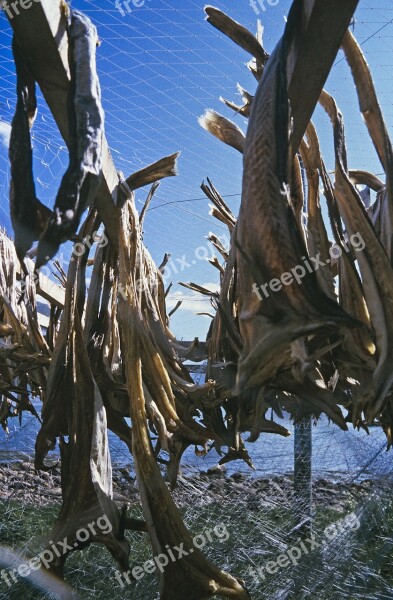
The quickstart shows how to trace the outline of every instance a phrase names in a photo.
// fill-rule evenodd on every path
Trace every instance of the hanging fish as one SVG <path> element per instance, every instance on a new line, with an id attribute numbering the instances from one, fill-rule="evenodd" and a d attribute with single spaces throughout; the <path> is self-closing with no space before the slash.
<path id="1" fill-rule="evenodd" d="M 244 165 L 242 199 L 237 228 L 238 261 L 241 305 L 240 328 L 244 344 L 244 349 L 239 363 L 238 391 L 248 385 L 260 385 L 275 373 L 289 344 L 297 338 L 314 333 L 322 328 L 360 325 L 357 321 L 349 316 L 339 305 L 322 291 L 314 270 L 306 265 L 312 265 L 304 240 L 296 219 L 293 199 L 290 187 L 290 116 L 286 74 L 288 49 L 293 28 L 296 24 L 301 3 L 295 2 L 289 16 L 284 36 L 267 63 L 252 106 L 244 152 Z M 283 275 L 287 276 L 302 264 L 302 278 L 291 277 L 291 282 L 279 285 L 277 291 L 268 293 L 261 299 L 255 292 L 255 285 L 265 285 L 276 280 L 279 284 Z"/>
<path id="2" fill-rule="evenodd" d="M 48 226 L 39 242 L 36 263 L 37 270 L 56 254 L 60 244 L 74 237 L 78 228 L 83 213 L 93 200 L 97 193 L 102 179 L 102 153 L 104 134 L 104 114 L 101 103 L 101 92 L 96 67 L 97 30 L 88 17 L 76 10 L 70 10 L 68 29 L 69 57 L 71 76 L 69 95 L 69 129 L 70 133 L 69 150 L 69 166 L 63 177 Z"/>
<path id="3" fill-rule="evenodd" d="M 45 227 L 51 211 L 37 199 L 33 174 L 33 156 L 31 140 L 31 128 L 36 117 L 37 107 L 34 79 L 28 68 L 25 58 L 15 38 L 12 45 L 13 54 L 16 67 L 17 81 L 17 102 L 16 111 L 12 123 L 9 151 L 9 155 L 11 171 L 10 200 L 10 213 L 15 238 L 14 242 L 17 255 L 23 269 L 25 267 L 23 261 L 27 252 L 31 247 L 34 241 L 38 240 Z"/>

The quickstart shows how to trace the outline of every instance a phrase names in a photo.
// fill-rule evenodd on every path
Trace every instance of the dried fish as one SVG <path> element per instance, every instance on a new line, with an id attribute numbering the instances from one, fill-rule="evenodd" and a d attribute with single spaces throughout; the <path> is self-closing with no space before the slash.
<path id="1" fill-rule="evenodd" d="M 269 57 L 259 41 L 258 37 L 254 37 L 249 31 L 217 8 L 212 6 L 206 6 L 205 11 L 207 15 L 206 20 L 226 35 L 247 52 L 249 52 L 256 59 L 256 71 L 259 77 Z"/>
<path id="2" fill-rule="evenodd" d="M 376 336 L 376 345 L 378 353 L 378 363 L 373 376 L 372 384 L 358 410 L 364 410 L 368 420 L 372 421 L 382 408 L 393 381 L 393 376 L 390 363 L 393 350 L 393 311 L 390 299 L 393 293 L 393 269 L 385 249 L 377 235 L 360 198 L 347 173 L 345 140 L 343 120 L 335 101 L 324 91 L 320 100 L 323 107 L 331 118 L 335 131 L 336 173 L 335 194 L 339 205 L 339 209 L 349 234 L 354 235 L 360 231 L 365 245 L 363 252 L 358 254 L 358 261 L 364 284 L 363 288 L 371 320 Z"/>
<path id="3" fill-rule="evenodd" d="M 336 178 L 334 186 L 323 161 L 315 128 L 310 123 L 298 154 L 293 161 L 289 146 L 290 118 L 286 80 L 287 46 L 297 15 L 290 13 L 285 34 L 270 59 L 263 48 L 261 26 L 256 37 L 219 10 L 207 6 L 208 20 L 256 58 L 249 66 L 260 83 L 255 97 L 241 89 L 244 107 L 225 101 L 227 106 L 250 118 L 247 139 L 234 123 L 210 110 L 202 125 L 245 155 L 242 203 L 238 220 L 210 180 L 200 186 L 211 203 L 211 213 L 227 227 L 230 248 L 211 232 L 208 236 L 219 255 L 210 259 L 219 277 L 220 292 L 192 283 L 184 285 L 210 299 L 214 312 L 205 346 L 197 339 L 187 347 L 176 340 L 169 328 L 163 272 L 170 255 L 157 268 L 143 242 L 143 225 L 160 178 L 176 175 L 177 153 L 124 178 L 120 173 L 115 213 L 120 238 L 96 249 L 94 261 L 87 250 L 71 264 L 67 275 L 59 269 L 59 278 L 66 291 L 64 310 L 52 310 L 46 340 L 38 326 L 31 264 L 26 260 L 26 292 L 20 303 L 15 288 L 15 249 L 0 235 L 0 387 L 0 423 L 6 428 L 8 416 L 32 409 L 29 390 L 43 397 L 42 426 L 36 441 L 36 468 L 46 469 L 45 456 L 60 440 L 63 504 L 50 536 L 53 543 L 66 537 L 79 550 L 94 540 L 105 545 L 125 571 L 130 550 L 123 533 L 129 528 L 148 532 L 156 556 L 167 547 L 181 544 L 190 549 L 193 543 L 158 466 L 165 461 L 171 487 L 175 486 L 182 454 L 191 444 L 200 456 L 215 447 L 221 464 L 241 459 L 254 468 L 240 433 L 249 432 L 249 442 L 266 432 L 288 437 L 289 430 L 266 416 L 269 409 L 279 420 L 287 410 L 294 419 L 325 414 L 345 431 L 348 421 L 363 429 L 376 415 L 384 427 L 389 445 L 393 442 L 393 378 L 389 361 L 393 352 L 391 175 L 391 149 L 366 63 L 350 35 L 343 42 L 357 85 L 361 108 L 383 165 L 389 172 L 386 186 L 373 174 L 348 169 L 342 116 L 332 98 L 324 92 L 320 101 L 333 122 L 335 132 Z M 49 226 L 40 242 L 36 266 L 76 231 L 84 208 L 91 202 L 99 184 L 103 119 L 94 64 L 95 27 L 77 11 L 71 11 L 69 30 L 72 70 L 70 166 L 63 180 Z M 250 597 L 242 581 L 216 568 L 196 548 L 160 574 L 160 593 L 163 600 L 202 600 L 217 595 L 245 600 Z M 30 176 L 21 183 L 19 199 L 12 207 L 37 207 L 31 169 L 30 125 L 35 109 L 33 83 L 20 61 L 18 102 L 13 144 L 13 163 L 17 170 L 24 163 Z M 110 428 L 132 452 L 146 522 L 135 522 L 114 504 L 107 432 Z M 313 256 L 328 264 L 332 249 L 321 205 L 320 181 L 324 189 L 333 237 L 342 255 L 318 273 L 304 267 Z M 303 277 L 260 300 L 252 289 L 293 270 L 303 264 Z M 105 513 L 113 530 L 93 534 L 86 544 L 77 540 L 76 531 Z M 196 386 L 183 361 L 208 359 L 206 384 Z M 378 192 L 376 204 L 366 209 L 354 185 L 363 182 Z M 79 234 L 81 240 L 101 225 L 93 207 Z M 140 216 L 136 211 L 134 190 L 153 183 Z M 85 119 L 80 118 L 81 94 L 87 101 L 94 125 L 88 138 Z M 356 254 L 346 243 L 357 233 L 365 240 L 365 250 Z M 49 567 L 62 577 L 66 554 Z M 90 287 L 86 290 L 86 266 L 93 265 Z M 80 76 L 87 71 L 93 77 L 85 89 Z M 18 135 L 24 143 L 20 152 L 16 144 Z M 26 249 L 20 245 L 18 252 L 23 259 Z M 307 188 L 307 216 L 303 213 Z"/>
<path id="4" fill-rule="evenodd" d="M 217 404 L 229 410 L 228 418 L 236 423 L 241 431 L 253 430 L 252 439 L 256 439 L 266 424 L 263 420 L 264 407 L 273 407 L 278 416 L 283 406 L 296 418 L 307 415 L 325 413 L 345 430 L 346 426 L 338 404 L 343 404 L 354 415 L 352 403 L 361 389 L 366 389 L 376 365 L 374 340 L 371 332 L 364 327 L 342 330 L 340 322 L 355 326 L 354 316 L 360 324 L 370 325 L 370 317 L 363 291 L 363 285 L 347 245 L 348 239 L 342 227 L 334 191 L 321 156 L 316 132 L 311 122 L 301 146 L 301 163 L 296 156 L 291 172 L 286 161 L 288 128 L 286 88 L 280 63 L 285 61 L 285 51 L 279 47 L 264 66 L 262 79 L 256 96 L 246 93 L 243 108 L 224 100 L 226 105 L 247 117 L 252 115 L 247 138 L 252 138 L 251 125 L 254 129 L 253 147 L 248 150 L 246 141 L 244 164 L 250 167 L 247 173 L 250 183 L 249 203 L 235 226 L 234 218 L 230 229 L 235 231 L 232 248 L 237 246 L 237 260 L 229 260 L 230 254 L 216 246 L 226 262 L 223 273 L 220 269 L 221 294 L 208 336 L 208 357 L 211 362 L 209 376 L 216 379 Z M 261 298 L 251 293 L 252 286 L 275 279 L 299 265 L 310 265 L 309 256 L 317 257 L 326 266 L 300 282 L 269 298 Z M 328 239 L 320 204 L 319 187 L 320 179 L 325 190 L 331 224 L 341 258 L 331 260 L 332 244 Z M 380 191 L 383 183 L 367 172 L 351 171 L 351 177 Z M 305 337 L 293 333 L 301 330 L 302 318 L 309 326 L 321 319 L 321 328 L 317 327 Z M 303 213 L 304 192 L 302 174 L 307 183 L 308 195 L 307 222 Z M 334 331 L 323 327 L 322 309 L 337 326 Z M 229 221 L 216 203 L 211 214 L 228 225 Z M 350 382 L 351 369 L 360 375 L 356 390 Z M 225 437 L 229 434 L 217 418 L 214 427 Z M 205 418 L 214 419 L 208 406 L 204 405 Z M 235 390 L 233 380 L 237 365 L 240 372 Z M 234 353 L 229 361 L 227 346 L 229 339 Z M 274 272 L 272 268 L 281 254 L 281 266 Z M 237 396 L 230 407 L 229 396 L 231 389 Z M 265 347 L 265 355 L 257 354 L 258 344 Z M 337 294 L 346 313 L 338 311 Z M 204 190 L 210 199 L 216 196 L 204 185 Z M 228 301 L 228 281 L 233 281 L 231 294 Z M 239 354 L 250 359 L 239 363 Z M 270 243 L 266 243 L 266 232 L 270 232 Z M 254 154 L 257 167 L 252 171 Z M 257 37 L 262 46 L 262 31 Z M 254 107 L 259 98 L 260 111 Z M 357 410 L 356 424 L 361 423 Z M 334 278 L 339 274 L 337 289 Z M 261 179 L 265 172 L 265 188 Z M 281 129 L 275 127 L 276 122 L 281 124 Z M 244 232 L 242 242 L 242 219 Z"/>
<path id="5" fill-rule="evenodd" d="M 33 175 L 33 157 L 30 131 L 36 117 L 37 107 L 35 88 L 35 82 L 27 64 L 26 58 L 20 48 L 15 37 L 12 45 L 17 77 L 17 105 L 13 120 L 10 140 L 9 155 L 11 169 L 10 206 L 11 219 L 15 236 L 15 247 L 18 258 L 23 268 L 25 255 L 31 247 L 34 241 L 38 240 L 46 225 L 50 212 L 37 198 Z"/>
<path id="6" fill-rule="evenodd" d="M 325 327 L 353 326 L 357 323 L 321 290 L 314 271 L 305 272 L 301 281 L 294 281 L 290 286 L 280 286 L 279 291 L 260 301 L 253 290 L 253 286 L 267 284 L 302 264 L 304 259 L 310 260 L 295 217 L 288 181 L 288 140 L 289 124 L 288 101 L 285 70 L 286 66 L 286 40 L 290 33 L 291 23 L 289 19 L 284 37 L 267 64 L 253 103 L 245 145 L 242 201 L 237 228 L 238 261 L 239 267 L 240 330 L 244 343 L 243 353 L 239 363 L 238 390 L 250 385 L 260 385 L 275 373 L 282 360 L 282 353 L 291 341 Z"/>
<path id="7" fill-rule="evenodd" d="M 213 135 L 226 144 L 236 149 L 241 153 L 243 153 L 245 136 L 241 129 L 232 122 L 216 112 L 212 110 L 207 110 L 203 116 L 199 118 L 199 124 Z"/>
<path id="8" fill-rule="evenodd" d="M 22 283 L 26 288 L 27 292 L 23 295 L 23 302 L 19 297 L 16 267 L 18 260 L 14 244 L 4 233 L 0 231 L 0 318 L 1 322 L 0 357 L 0 391 L 4 398 L 1 407 L 0 423 L 6 430 L 8 418 L 15 417 L 21 418 L 23 410 L 27 410 L 38 418 L 38 415 L 31 402 L 29 394 L 45 396 L 47 372 L 50 361 L 50 351 L 45 341 L 38 322 L 35 299 L 35 288 L 32 284 L 30 266 L 26 263 L 26 280 Z"/>
<path id="9" fill-rule="evenodd" d="M 192 539 L 184 525 L 177 508 L 160 473 L 153 451 L 147 427 L 147 422 L 145 389 L 143 385 L 143 367 L 147 364 L 144 348 L 149 335 L 145 327 L 138 292 L 135 286 L 135 277 L 139 271 L 138 262 L 142 259 L 140 248 L 131 253 L 129 249 L 130 232 L 138 227 L 135 210 L 128 200 L 123 206 L 119 242 L 119 257 L 120 281 L 127 292 L 125 296 L 119 299 L 119 321 L 123 335 L 122 342 L 133 432 L 133 451 L 139 488 L 142 499 L 142 503 L 154 554 L 159 555 L 167 545 L 172 546 L 181 544 L 186 548 L 192 548 Z M 238 580 L 209 563 L 200 550 L 194 548 L 194 552 L 185 556 L 175 564 L 171 563 L 160 576 L 160 597 L 164 600 L 180 600 L 186 597 L 196 600 L 206 599 L 217 594 L 230 598 L 246 599 L 250 597 Z M 154 389 L 157 396 L 157 384 Z"/>
<path id="10" fill-rule="evenodd" d="M 41 237 L 37 252 L 36 269 L 38 269 L 54 256 L 61 244 L 75 235 L 83 213 L 94 199 L 100 185 L 102 176 L 102 152 L 104 132 L 104 115 L 101 103 L 100 85 L 96 71 L 95 56 L 98 38 L 96 29 L 88 17 L 76 10 L 70 9 L 68 31 L 71 80 L 71 96 L 69 102 L 69 128 L 70 132 L 69 155 L 69 166 L 63 177 L 56 199 L 53 212 L 45 232 Z"/>

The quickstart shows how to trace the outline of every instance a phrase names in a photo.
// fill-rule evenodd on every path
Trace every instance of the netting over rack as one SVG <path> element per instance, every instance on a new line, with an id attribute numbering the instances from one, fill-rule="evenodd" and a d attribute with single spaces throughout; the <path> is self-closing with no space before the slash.
<path id="1" fill-rule="evenodd" d="M 165 251 L 179 258 L 186 254 L 188 264 L 192 264 L 193 281 L 214 283 L 213 275 L 204 261 L 195 256 L 195 249 L 203 244 L 212 222 L 208 215 L 208 206 L 199 189 L 203 178 L 211 177 L 236 214 L 239 205 L 241 182 L 241 159 L 209 137 L 198 125 L 197 118 L 208 107 L 220 110 L 232 118 L 231 112 L 220 104 L 219 96 L 232 97 L 234 81 L 254 92 L 255 82 L 241 65 L 249 58 L 217 32 L 204 24 L 203 1 L 169 2 L 162 0 L 146 0 L 144 5 L 122 15 L 112 0 L 74 0 L 73 6 L 86 12 L 97 26 L 102 43 L 98 53 L 98 69 L 103 89 L 103 100 L 106 113 L 106 129 L 116 166 L 127 174 L 167 154 L 180 150 L 179 177 L 164 183 L 158 191 L 145 224 L 145 241 L 159 264 Z M 375 79 L 380 100 L 390 130 L 393 123 L 393 115 L 390 104 L 393 76 L 391 56 L 393 8 L 382 0 L 360 3 L 355 19 L 355 32 L 366 53 Z M 66 150 L 48 110 L 40 103 L 38 119 L 34 130 L 35 164 L 38 198 L 52 206 L 59 181 L 67 165 Z M 351 166 L 381 172 L 363 128 L 349 71 L 345 62 L 338 58 L 326 87 L 336 98 L 345 115 Z M 252 30 L 256 29 L 256 20 L 260 17 L 265 27 L 265 46 L 270 52 L 282 33 L 284 19 L 290 5 L 289 0 L 270 4 L 265 2 L 266 10 L 256 14 L 248 0 L 239 0 L 229 7 L 219 0 L 216 4 Z M 4 14 L 0 14 L 0 120 L 4 132 L 11 120 L 15 104 L 15 74 L 10 49 L 11 31 Z M 173 304 L 180 299 L 185 300 L 181 311 L 174 316 L 173 326 L 178 336 L 187 339 L 206 331 L 209 319 L 193 315 L 207 304 L 194 294 L 174 288 Z M 8 167 L 5 147 L 0 142 L 0 223 L 10 230 L 7 205 L 8 189 Z M 329 125 L 318 108 L 315 121 L 324 145 L 323 153 L 330 166 L 333 162 Z M 188 279 L 189 273 L 173 272 L 173 281 Z M 235 122 L 245 130 L 245 120 L 238 115 Z M 140 203 L 144 201 L 143 191 L 136 195 Z"/>
<path id="2" fill-rule="evenodd" d="M 219 457 L 211 452 L 204 460 L 187 453 L 177 497 L 195 534 L 222 521 L 230 533 L 228 545 L 216 543 L 207 552 L 229 570 L 243 577 L 256 598 L 365 598 L 376 599 L 391 598 L 390 560 L 392 511 L 389 489 L 392 474 L 391 457 L 383 452 L 386 444 L 380 428 L 372 428 L 369 437 L 363 432 L 343 432 L 323 419 L 313 428 L 314 534 L 319 542 L 315 553 L 302 550 L 300 556 L 271 579 L 261 567 L 300 546 L 296 530 L 304 508 L 300 503 L 293 505 L 293 440 L 266 436 L 249 449 L 258 477 L 246 484 L 246 467 L 233 462 L 225 477 L 221 472 L 200 473 L 214 466 Z M 126 174 L 164 155 L 181 149 L 180 176 L 163 184 L 148 214 L 145 239 L 158 263 L 166 250 L 192 264 L 192 280 L 216 286 L 209 267 L 196 253 L 210 227 L 216 231 L 221 227 L 210 221 L 198 187 L 203 177 L 211 176 L 236 213 L 240 188 L 241 162 L 230 151 L 216 145 L 197 125 L 197 116 L 209 105 L 217 109 L 217 96 L 232 95 L 234 79 L 251 88 L 254 81 L 245 77 L 238 51 L 203 24 L 202 3 L 190 0 L 178 7 L 160 0 L 147 0 L 144 6 L 123 15 L 112 2 L 77 1 L 74 5 L 88 13 L 97 25 L 103 42 L 98 58 L 106 112 L 106 129 L 117 167 Z M 359 40 L 370 44 L 370 57 L 389 127 L 393 122 L 389 101 L 392 65 L 384 64 L 393 14 L 381 4 L 363 2 L 355 23 Z M 67 165 L 67 153 L 51 117 L 41 100 L 41 111 L 34 135 L 38 196 L 51 205 L 60 179 Z M 347 117 L 352 164 L 378 172 L 362 130 L 355 97 L 348 89 L 349 75 L 346 65 L 338 60 L 327 87 L 337 98 Z M 1 66 L 0 131 L 4 142 L 13 110 L 14 67 L 10 56 L 10 30 L 2 16 Z M 27 459 L 32 456 L 38 421 L 25 415 L 21 425 L 13 423 L 7 440 L 0 439 L 0 458 Z M 205 307 L 199 296 L 187 294 L 184 308 L 176 315 L 177 335 L 187 337 L 197 333 L 203 338 L 203 319 L 189 321 L 189 314 Z M 266 47 L 270 50 L 276 41 L 289 2 L 282 1 L 261 15 L 267 28 Z M 0 158 L 1 219 L 8 230 L 10 226 L 7 214 L 8 172 L 6 153 L 2 147 Z M 11 467 L 0 474 L 11 482 L 9 495 L 4 498 L 4 510 L 16 525 L 21 516 L 11 502 L 19 497 Z M 97 582 L 88 581 L 84 566 L 74 562 L 73 569 L 87 598 L 106 595 Z M 113 435 L 111 451 L 113 461 L 129 471 L 129 451 Z M 246 0 L 231 10 L 234 17 L 251 26 L 256 16 Z M 132 592 L 134 598 L 156 597 L 154 581 L 139 583 Z M 348 514 L 355 515 L 358 527 L 338 527 Z M 140 547 L 134 559 L 142 563 L 148 555 L 146 547 Z M 33 553 L 35 541 L 21 539 L 23 550 Z M 95 557 L 98 573 L 108 574 L 107 564 Z M 330 126 L 326 123 L 319 128 L 323 144 L 325 133 L 330 136 Z M 182 270 L 173 274 L 175 280 L 189 278 Z M 325 528 L 333 524 L 336 535 L 330 537 Z M 239 116 L 238 124 L 245 129 L 245 124 Z M 173 299 L 183 298 L 178 290 Z M 316 122 L 323 120 L 317 111 Z M 285 423 L 292 433 L 292 423 Z"/>

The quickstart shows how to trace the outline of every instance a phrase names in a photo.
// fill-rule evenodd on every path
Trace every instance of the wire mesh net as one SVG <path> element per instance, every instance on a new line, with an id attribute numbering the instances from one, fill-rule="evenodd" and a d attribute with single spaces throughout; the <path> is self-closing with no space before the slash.
<path id="1" fill-rule="evenodd" d="M 345 433 L 324 419 L 312 425 L 312 493 L 305 480 L 302 496 L 294 494 L 294 435 L 287 439 L 264 435 L 257 443 L 247 446 L 256 471 L 237 461 L 225 470 L 215 468 L 219 458 L 213 451 L 204 458 L 196 457 L 191 448 L 185 455 L 175 497 L 193 534 L 205 534 L 206 545 L 203 549 L 213 561 L 244 580 L 253 598 L 381 599 L 392 598 L 392 534 L 393 512 L 391 497 L 392 462 L 380 427 Z M 227 148 L 217 148 L 197 125 L 197 118 L 209 105 L 217 108 L 218 96 L 232 97 L 235 81 L 252 87 L 251 77 L 245 77 L 244 55 L 203 23 L 203 3 L 190 0 L 182 5 L 155 0 L 126 20 L 109 0 L 99 2 L 81 0 L 73 4 L 88 13 L 97 25 L 104 45 L 98 62 L 106 112 L 106 131 L 117 167 L 127 174 L 179 148 L 183 152 L 180 177 L 162 186 L 146 223 L 146 241 L 158 263 L 167 249 L 180 256 L 200 245 L 210 226 L 219 231 L 220 226 L 210 220 L 198 187 L 204 177 L 213 174 L 222 193 L 236 213 L 240 194 L 241 165 Z M 59 470 L 37 475 L 30 466 L 39 422 L 33 416 L 24 414 L 21 422 L 11 421 L 8 435 L 0 431 L 0 506 L 4 520 L 0 526 L 0 543 L 12 546 L 24 555 L 34 556 L 41 551 L 43 538 L 37 537 L 36 530 L 47 531 L 61 499 Z M 101 549 L 94 547 L 71 558 L 67 574 L 82 598 L 105 598 L 110 580 L 115 598 L 158 598 L 157 583 L 153 573 L 132 584 L 116 579 L 115 568 Z M 393 66 L 390 62 L 393 7 L 381 2 L 362 4 L 356 23 L 360 41 L 379 40 L 368 53 L 390 129 L 393 121 L 390 105 Z M 35 171 L 39 198 L 50 205 L 68 161 L 68 154 L 52 118 L 41 97 L 41 113 L 34 131 Z M 380 171 L 362 131 L 355 98 L 348 89 L 349 73 L 339 59 L 330 87 L 349 119 L 348 145 L 357 168 Z M 131 457 L 124 443 L 110 434 L 111 457 L 115 467 L 115 499 L 119 504 L 129 501 L 136 516 L 141 514 Z M 13 111 L 15 78 L 10 50 L 11 32 L 1 14 L 0 124 L 2 137 L 6 138 Z M 7 203 L 9 181 L 6 149 L 0 148 L 0 224 L 10 231 Z M 283 1 L 278 9 L 264 14 L 266 48 L 271 49 L 282 30 L 282 18 L 289 4 Z M 33 592 L 20 581 L 11 587 L 0 581 L 0 599 L 43 598 L 42 592 Z M 138 534 L 130 534 L 133 564 L 140 565 L 150 558 L 149 543 Z M 231 14 L 253 30 L 256 16 L 246 1 L 231 8 Z M 196 266 L 195 281 L 210 281 L 211 273 L 200 261 Z M 187 296 L 189 314 L 204 307 L 203 299 Z M 205 531 L 223 524 L 229 537 L 212 534 L 209 542 Z M 304 518 L 311 513 L 312 523 L 304 529 Z M 285 426 L 294 433 L 294 424 L 285 421 Z M 309 443 L 309 432 L 304 430 L 305 443 Z M 58 458 L 56 449 L 52 454 L 54 464 Z"/>
<path id="2" fill-rule="evenodd" d="M 116 166 L 127 175 L 167 154 L 180 150 L 179 177 L 165 182 L 158 191 L 148 214 L 145 227 L 145 241 L 158 265 L 166 251 L 179 258 L 186 253 L 188 264 L 195 260 L 194 249 L 203 244 L 210 227 L 220 233 L 227 231 L 209 217 L 206 200 L 198 189 L 202 181 L 210 176 L 236 215 L 240 202 L 242 162 L 232 149 L 217 144 L 198 124 L 197 118 L 210 107 L 234 119 L 233 113 L 219 102 L 220 96 L 233 99 L 237 81 L 253 94 L 256 82 L 243 66 L 249 56 L 204 22 L 203 2 L 199 0 L 171 3 L 161 0 L 148 0 L 142 6 L 123 16 L 112 0 L 75 0 L 72 6 L 85 12 L 97 26 L 102 44 L 98 53 L 98 66 L 106 115 L 106 132 Z M 393 123 L 390 101 L 392 92 L 393 66 L 390 59 L 393 10 L 389 3 L 379 0 L 372 3 L 365 0 L 360 5 L 355 18 L 355 34 L 364 47 L 374 76 L 389 132 Z M 33 134 L 37 196 L 51 206 L 68 161 L 66 149 L 50 113 L 40 97 L 39 112 Z M 348 68 L 340 55 L 326 85 L 342 109 L 346 120 L 349 161 L 352 167 L 381 173 L 381 168 L 365 132 Z M 271 51 L 281 34 L 291 2 L 286 0 L 268 6 L 268 10 L 255 12 L 248 0 L 228 4 L 218 0 L 217 5 L 251 30 L 255 31 L 257 18 L 261 19 L 265 28 L 264 39 L 267 50 Z M 9 128 L 15 104 L 15 77 L 11 51 L 11 29 L 4 14 L 0 12 L 0 128 Z M 174 285 L 171 307 L 181 298 L 194 335 L 203 335 L 210 323 L 207 317 L 194 317 L 195 312 L 208 308 L 207 301 Z M 6 150 L 0 142 L 0 162 L 1 222 L 11 231 L 8 213 L 8 163 Z M 314 118 L 321 140 L 324 156 L 328 166 L 334 167 L 330 125 L 321 110 L 317 108 Z M 202 283 L 212 281 L 212 273 L 205 261 L 197 260 L 192 269 L 193 280 Z M 172 321 L 177 336 L 190 339 L 189 327 L 177 312 Z M 173 273 L 174 282 L 191 278 L 191 273 Z M 240 115 L 234 120 L 245 131 L 246 121 Z M 137 206 L 141 207 L 146 194 L 137 192 Z"/>
<path id="3" fill-rule="evenodd" d="M 256 468 L 255 473 L 236 462 L 226 469 L 217 466 L 219 457 L 210 453 L 203 459 L 188 453 L 182 466 L 182 473 L 174 496 L 192 533 L 205 539 L 203 550 L 214 562 L 244 580 L 253 598 L 301 599 L 315 597 L 328 600 L 349 599 L 378 599 L 391 598 L 392 527 L 393 507 L 391 498 L 392 464 L 379 428 L 372 428 L 370 435 L 360 432 L 343 432 L 326 421 L 312 426 L 312 453 L 303 459 L 312 463 L 312 492 L 309 496 L 307 475 L 295 494 L 294 475 L 294 436 L 279 441 L 275 436 L 265 436 L 249 449 Z M 28 460 L 33 452 L 35 426 L 33 422 L 11 433 L 8 462 L 0 466 L 3 523 L 0 539 L 30 558 L 42 552 L 44 536 L 50 532 L 50 520 L 58 510 L 61 497 L 59 469 L 55 468 L 51 474 L 36 474 Z M 145 574 L 141 580 L 129 584 L 124 576 L 116 575 L 116 568 L 100 548 L 92 548 L 71 558 L 67 570 L 67 577 L 77 589 L 81 598 L 104 598 L 109 580 L 116 598 L 159 598 L 155 574 Z M 133 516 L 141 516 L 141 509 L 131 457 L 127 449 L 111 443 L 111 454 L 115 465 L 114 498 L 119 505 L 129 503 Z M 141 534 L 128 534 L 132 550 L 131 568 L 150 559 L 150 544 Z M 25 586 L 20 579 L 12 587 L 0 586 L 0 598 L 20 598 Z M 210 542 L 205 533 L 221 526 L 221 539 L 212 533 Z M 298 435 L 304 435 L 303 447 L 309 443 L 309 432 L 306 426 Z M 20 445 L 23 449 L 24 463 L 17 460 Z M 34 592 L 32 598 L 46 597 Z M 37 537 L 37 528 L 44 533 Z M 304 518 L 311 515 L 311 523 Z"/>

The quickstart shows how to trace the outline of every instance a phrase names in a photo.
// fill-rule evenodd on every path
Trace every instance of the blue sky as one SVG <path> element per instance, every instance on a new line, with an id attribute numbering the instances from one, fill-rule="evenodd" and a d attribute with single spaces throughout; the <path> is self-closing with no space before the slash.
<path id="1" fill-rule="evenodd" d="M 197 120 L 206 108 L 212 108 L 231 118 L 233 114 L 219 100 L 219 96 L 238 101 L 237 82 L 253 93 L 256 83 L 245 67 L 248 56 L 204 21 L 204 1 L 194 0 L 146 0 L 144 6 L 122 16 L 112 0 L 73 0 L 72 6 L 86 12 L 97 26 L 102 43 L 98 50 L 98 66 L 106 115 L 106 132 L 116 166 L 126 175 L 163 156 L 180 150 L 179 177 L 162 182 L 146 218 L 144 239 L 156 262 L 160 263 L 165 252 L 191 265 L 173 276 L 174 284 L 169 306 L 182 298 L 183 306 L 171 320 L 171 327 L 179 338 L 189 339 L 197 335 L 204 339 L 210 318 L 194 315 L 200 311 L 209 311 L 209 303 L 202 298 L 180 287 L 178 281 L 192 281 L 204 285 L 217 286 L 219 273 L 204 260 L 206 237 L 210 231 L 225 236 L 226 229 L 209 216 L 208 200 L 204 198 L 199 186 L 209 176 L 236 214 L 239 208 L 241 184 L 241 156 L 212 138 L 198 124 Z M 389 131 L 393 128 L 392 94 L 393 90 L 393 0 L 360 1 L 355 24 L 355 34 L 361 43 L 372 70 Z M 350 166 L 381 173 L 381 168 L 361 119 L 349 69 L 339 55 L 325 88 L 335 96 L 345 116 Z M 44 102 L 40 102 L 39 113 L 34 129 L 35 171 L 38 197 L 50 206 L 54 201 L 61 176 L 67 166 L 67 152 Z M 9 232 L 7 139 L 15 103 L 15 78 L 10 49 L 11 31 L 4 14 L 0 14 L 0 222 Z M 266 10 L 259 15 L 265 28 L 265 47 L 271 53 L 284 28 L 284 18 L 290 7 L 290 0 L 282 0 L 274 7 L 265 0 Z M 248 0 L 217 1 L 214 4 L 254 31 L 257 17 Z M 318 108 L 314 117 L 328 166 L 332 168 L 332 134 L 330 124 Z M 147 193 L 147 189 L 137 191 L 137 206 L 141 208 Z M 237 115 L 236 123 L 245 130 L 247 122 Z"/>

